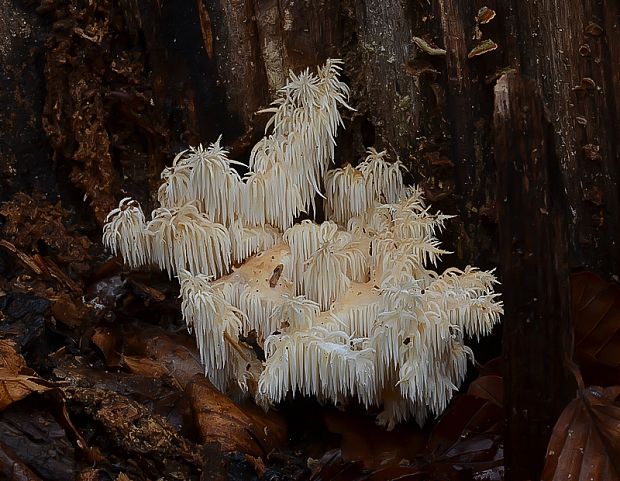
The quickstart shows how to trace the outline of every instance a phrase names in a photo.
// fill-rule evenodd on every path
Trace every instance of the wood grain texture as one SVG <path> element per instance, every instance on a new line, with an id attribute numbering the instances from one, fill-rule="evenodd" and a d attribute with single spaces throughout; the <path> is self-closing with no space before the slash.
<path id="1" fill-rule="evenodd" d="M 558 156 L 561 164 L 561 172 L 569 200 L 569 238 L 571 245 L 571 260 L 573 265 L 583 265 L 617 275 L 620 265 L 620 247 L 618 243 L 620 196 L 617 186 L 620 179 L 618 136 L 618 83 L 620 79 L 620 63 L 618 59 L 618 45 L 620 41 L 618 2 L 545 0 L 541 1 L 526 0 L 514 3 L 519 17 L 520 55 L 524 73 L 536 79 L 542 91 L 553 121 Z"/>
<path id="2" fill-rule="evenodd" d="M 495 87 L 495 109 L 494 114 L 495 150 L 498 170 L 497 185 L 500 202 L 499 223 L 501 266 L 500 273 L 504 287 L 505 316 L 503 320 L 503 333 L 506 429 L 506 474 L 508 480 L 540 479 L 547 444 L 556 419 L 575 391 L 566 364 L 572 353 L 572 325 L 570 321 L 566 232 L 565 196 L 559 174 L 559 163 L 555 153 L 552 128 L 545 115 L 542 100 L 533 81 L 523 79 L 517 72 L 501 76 Z"/>
<path id="3" fill-rule="evenodd" d="M 364 86 L 365 99 L 376 134 L 376 143 L 381 148 L 387 148 L 392 155 L 396 154 L 405 162 L 410 161 L 413 150 L 414 138 L 417 132 L 420 113 L 420 98 L 418 80 L 406 74 L 403 66 L 413 62 L 418 55 L 417 49 L 412 40 L 414 33 L 412 24 L 410 20 L 411 8 L 399 0 L 366 0 L 355 3 L 355 15 L 359 57 Z"/>
<path id="4" fill-rule="evenodd" d="M 260 57 L 260 48 L 253 0 L 206 0 L 213 28 L 214 50 L 218 84 L 222 88 L 225 110 L 232 118 L 228 121 L 237 124 L 239 134 L 252 128 L 254 112 L 265 106 L 267 98 L 265 66 Z"/>

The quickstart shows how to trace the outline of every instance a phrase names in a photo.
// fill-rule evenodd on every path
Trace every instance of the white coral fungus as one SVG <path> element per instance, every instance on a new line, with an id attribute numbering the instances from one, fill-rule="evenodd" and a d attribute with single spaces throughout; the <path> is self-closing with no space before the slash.
<path id="1" fill-rule="evenodd" d="M 337 129 L 343 123 L 338 108 L 348 108 L 348 88 L 339 78 L 341 62 L 333 59 L 315 73 L 292 74 L 267 112 L 271 114 L 265 137 L 251 150 L 248 173 L 242 178 L 234 168 L 241 163 L 230 159 L 218 140 L 205 149 L 201 146 L 183 151 L 162 174 L 163 183 L 157 195 L 160 204 L 147 224 L 138 203 L 126 198 L 109 214 L 103 236 L 104 244 L 131 267 L 153 264 L 180 278 L 183 316 L 189 330 L 194 333 L 207 376 L 222 390 L 236 388 L 249 392 L 265 407 L 299 394 L 341 404 L 353 398 L 365 406 L 383 406 L 378 421 L 389 428 L 412 417 L 421 423 L 429 413 L 441 413 L 464 378 L 472 352 L 465 344 L 466 337 L 486 335 L 499 320 L 503 308 L 492 288 L 497 281 L 492 273 L 468 267 L 463 270 L 451 268 L 441 273 L 434 271 L 445 251 L 436 238 L 450 216 L 432 212 L 425 204 L 421 190 L 403 185 L 403 164 L 389 160 L 386 152 L 370 149 L 359 165 L 328 171 L 333 159 Z M 319 225 L 309 220 L 294 223 L 300 212 L 312 213 L 323 186 L 326 221 Z M 262 363 L 252 349 L 241 340 L 251 335 L 264 349 L 266 360 Z"/>
<path id="2" fill-rule="evenodd" d="M 145 217 L 139 204 L 130 198 L 124 198 L 119 202 L 119 207 L 111 211 L 106 218 L 106 222 L 103 231 L 103 244 L 115 254 L 120 254 L 125 262 L 132 268 L 138 267 L 147 263 L 149 255 L 149 243 L 145 231 Z"/>

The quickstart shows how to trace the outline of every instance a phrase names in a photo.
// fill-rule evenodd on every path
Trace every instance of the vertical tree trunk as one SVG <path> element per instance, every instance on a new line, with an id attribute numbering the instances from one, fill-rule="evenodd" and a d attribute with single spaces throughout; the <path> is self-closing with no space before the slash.
<path id="1" fill-rule="evenodd" d="M 620 63 L 618 59 L 620 40 L 619 7 L 617 2 L 607 1 L 546 0 L 540 1 L 529 0 L 515 3 L 519 21 L 520 55 L 523 72 L 536 79 L 551 113 L 564 186 L 568 193 L 571 260 L 573 265 L 588 265 L 603 272 L 618 275 L 620 268 L 620 246 L 618 242 L 620 207 L 620 165 L 618 109 L 619 101 Z"/>
<path id="2" fill-rule="evenodd" d="M 569 306 L 567 230 L 565 196 L 554 146 L 552 129 L 544 114 L 542 101 L 533 82 L 524 80 L 516 72 L 501 76 L 496 85 L 494 120 L 496 161 L 498 169 L 498 197 L 503 198 L 499 210 L 501 277 L 505 287 L 504 298 L 506 313 L 504 318 L 505 406 L 507 414 L 506 451 L 507 480 L 539 479 L 549 438 L 557 417 L 574 394 L 574 385 L 566 363 L 572 351 L 572 329 Z"/>

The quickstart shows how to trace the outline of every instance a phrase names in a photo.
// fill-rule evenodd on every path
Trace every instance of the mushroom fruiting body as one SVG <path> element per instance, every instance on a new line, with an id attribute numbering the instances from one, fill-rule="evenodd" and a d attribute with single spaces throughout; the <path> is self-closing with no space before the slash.
<path id="1" fill-rule="evenodd" d="M 384 406 L 377 420 L 389 428 L 413 416 L 421 424 L 429 412 L 441 413 L 464 378 L 472 351 L 463 343 L 466 336 L 488 335 L 504 310 L 492 288 L 497 281 L 492 273 L 468 267 L 463 270 L 451 268 L 439 273 L 434 270 L 444 251 L 436 237 L 451 216 L 430 212 L 420 189 L 404 186 L 401 162 L 390 162 L 386 153 L 370 149 L 360 165 L 328 170 L 333 160 L 337 129 L 342 123 L 338 107 L 348 108 L 348 88 L 339 78 L 341 61 L 330 60 L 315 73 L 292 74 L 267 113 L 271 113 L 265 137 L 253 148 L 243 179 L 233 167 L 241 162 L 230 160 L 218 140 L 205 149 L 201 146 L 182 152 L 162 174 L 163 183 L 158 193 L 159 206 L 147 224 L 139 204 L 126 198 L 109 214 L 103 236 L 104 244 L 133 268 L 153 264 L 180 278 L 183 318 L 196 338 L 206 375 L 222 390 L 234 388 L 252 394 L 264 407 L 283 400 L 289 395 L 309 395 L 339 404 L 355 398 L 366 407 Z M 320 224 L 307 220 L 294 223 L 300 212 L 314 212 L 316 195 L 323 196 L 327 220 Z M 267 357 L 262 363 L 253 350 L 239 339 L 252 333 Z"/>

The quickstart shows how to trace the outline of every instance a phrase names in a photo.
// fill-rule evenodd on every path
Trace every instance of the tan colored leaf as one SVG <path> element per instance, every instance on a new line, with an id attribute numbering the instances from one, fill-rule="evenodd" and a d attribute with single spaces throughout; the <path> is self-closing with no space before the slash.
<path id="1" fill-rule="evenodd" d="M 142 376 L 160 379 L 167 375 L 171 374 L 160 362 L 149 359 L 145 357 L 137 356 L 123 356 L 123 363 L 127 368 L 131 372 Z"/>
<path id="2" fill-rule="evenodd" d="M 10 370 L 2 368 L 0 371 L 0 412 L 5 409 L 13 403 L 22 399 L 33 393 L 43 393 L 54 388 L 41 379 L 34 376 L 19 374 L 14 373 Z"/>
<path id="3" fill-rule="evenodd" d="M 33 393 L 42 393 L 54 388 L 50 384 L 34 375 L 32 371 L 28 368 L 25 361 L 21 355 L 16 352 L 14 344 L 6 340 L 0 340 L 0 412 L 5 409 L 13 403 L 22 399 Z"/>
<path id="4" fill-rule="evenodd" d="M 0 369 L 4 369 L 11 372 L 16 373 L 27 367 L 26 363 L 22 356 L 17 353 L 13 342 L 6 340 L 0 340 Z"/>
<path id="5" fill-rule="evenodd" d="M 548 448 L 542 479 L 548 481 L 572 480 L 577 481 L 620 481 L 620 404 L 616 400 L 620 392 L 620 385 L 612 388 L 591 387 L 581 390 L 577 398 L 566 407 L 555 425 Z"/>
<path id="6" fill-rule="evenodd" d="M 252 404 L 247 403 L 241 406 L 232 401 L 229 397 L 221 393 L 202 375 L 197 375 L 187 386 L 186 392 L 190 400 L 195 421 L 204 444 L 218 442 L 223 451 L 237 451 L 254 456 L 264 456 L 277 446 L 285 442 L 287 434 L 286 424 L 282 418 L 273 411 L 266 413 Z"/>

